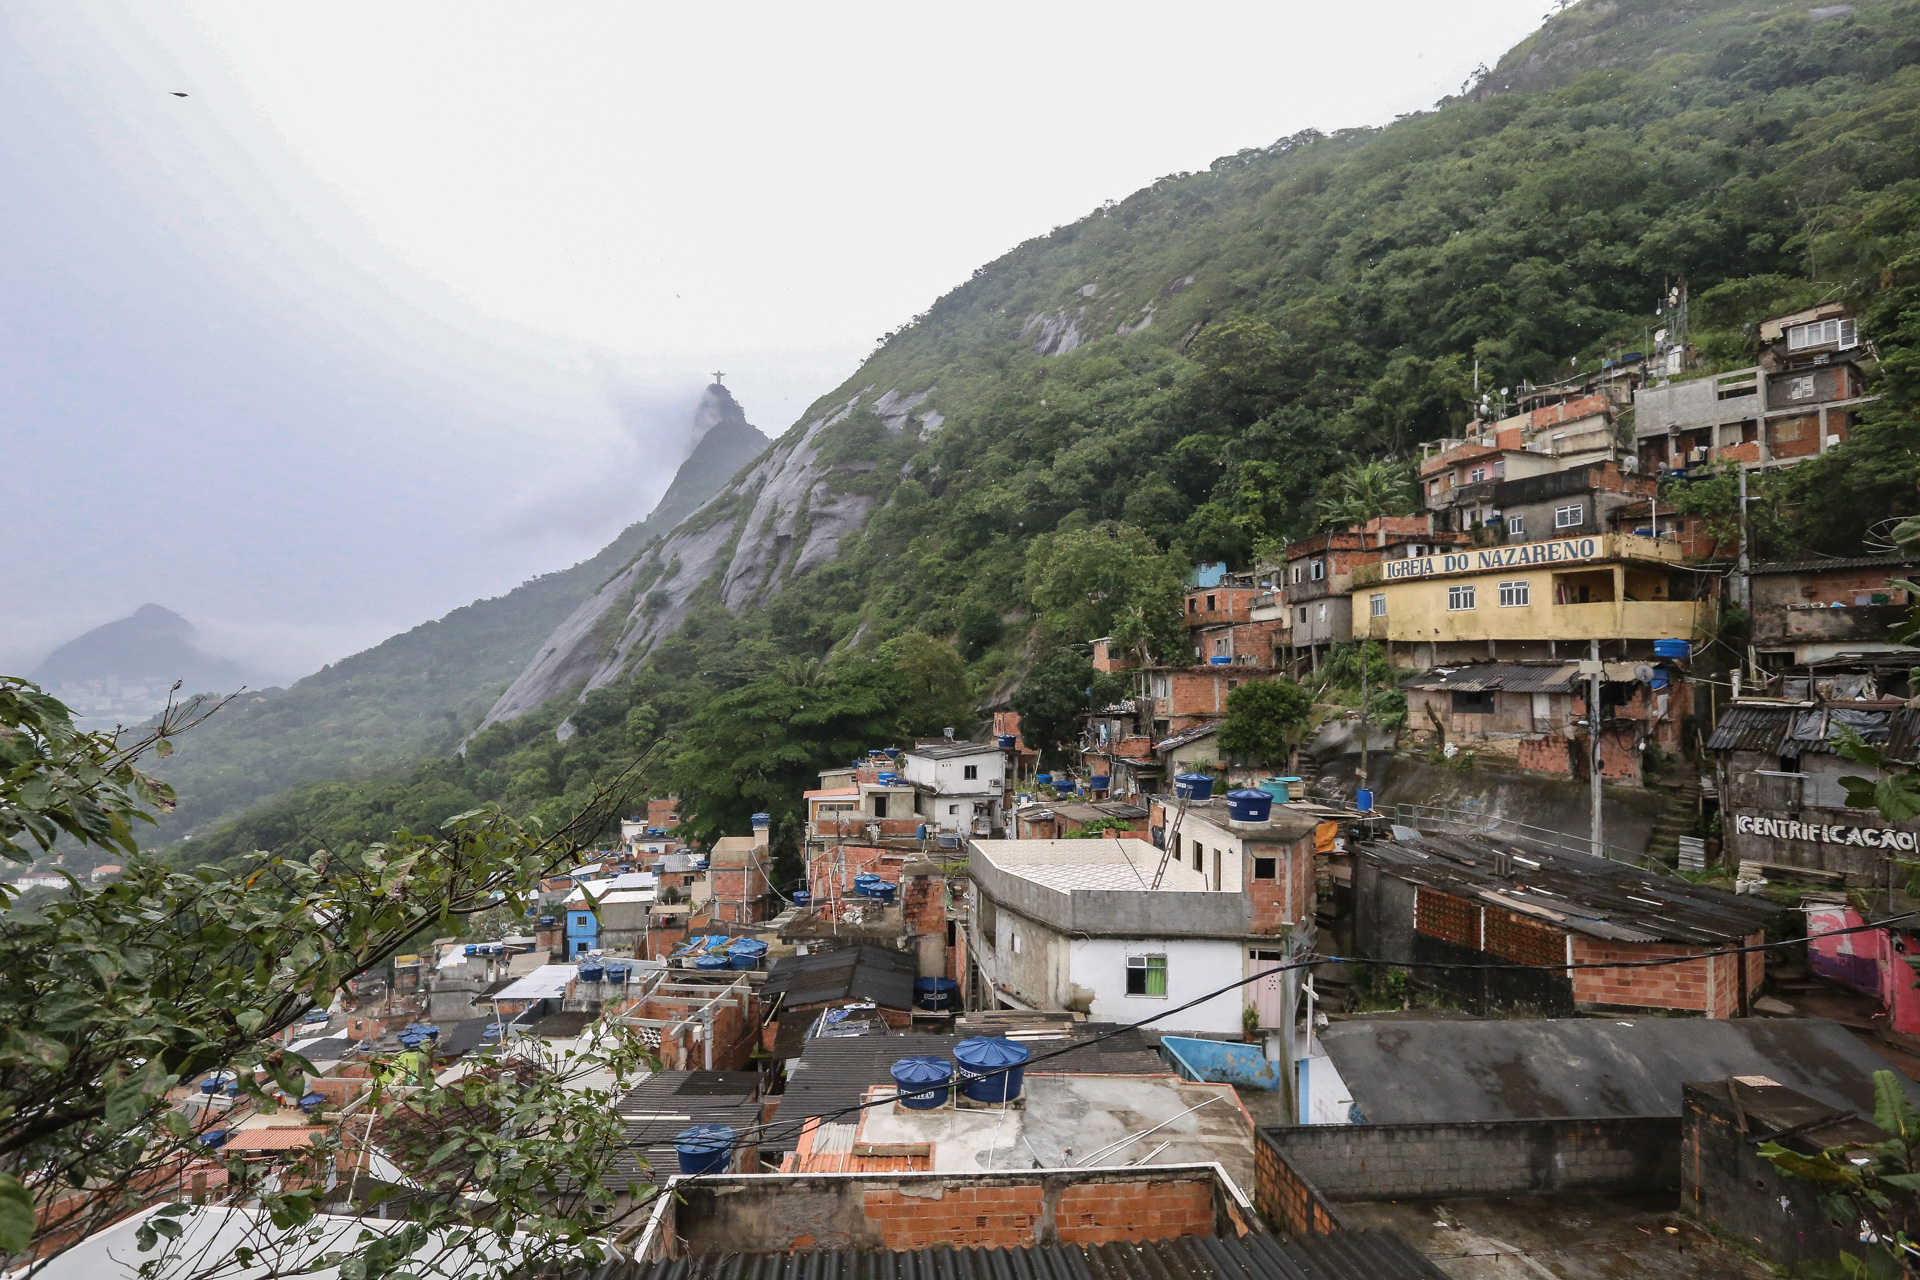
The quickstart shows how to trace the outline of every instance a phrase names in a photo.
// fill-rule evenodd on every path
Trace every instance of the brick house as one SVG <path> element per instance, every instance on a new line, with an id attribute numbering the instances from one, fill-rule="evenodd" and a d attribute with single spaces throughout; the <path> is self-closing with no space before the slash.
<path id="1" fill-rule="evenodd" d="M 1566 969 L 1560 966 L 1631 963 L 1763 943 L 1765 926 L 1782 908 L 1761 899 L 1737 896 L 1584 854 L 1523 852 L 1474 838 L 1431 836 L 1359 843 L 1353 869 L 1355 949 L 1365 955 L 1412 964 L 1414 982 L 1445 992 L 1477 1013 L 1508 1009 L 1569 1018 L 1579 1011 L 1661 1010 L 1717 1018 L 1744 1016 L 1765 977 L 1762 956 L 1754 953 L 1712 956 L 1663 967 Z M 1422 963 L 1538 965 L 1538 971 L 1419 968 Z"/>
<path id="2" fill-rule="evenodd" d="M 1913 603 L 1912 592 L 1892 585 L 1892 579 L 1909 580 L 1920 568 L 1920 558 L 1898 555 L 1837 560 L 1769 563 L 1751 566 L 1752 642 L 1764 665 L 1779 668 L 1824 662 L 1841 654 L 1897 653 L 1911 649 L 1894 638 L 1894 630 L 1907 624 Z"/>

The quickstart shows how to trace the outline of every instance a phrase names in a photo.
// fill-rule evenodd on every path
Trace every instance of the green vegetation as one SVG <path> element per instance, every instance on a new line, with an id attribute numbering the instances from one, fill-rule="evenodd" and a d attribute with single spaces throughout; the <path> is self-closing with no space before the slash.
<path id="1" fill-rule="evenodd" d="M 1138 653 L 1176 653 L 1168 586 L 1193 559 L 1248 564 L 1261 549 L 1348 515 L 1405 509 L 1399 479 L 1418 444 L 1466 424 L 1475 365 L 1493 391 L 1566 377 L 1621 349 L 1642 349 L 1668 282 L 1686 276 L 1695 305 L 1695 343 L 1713 368 L 1750 360 L 1759 318 L 1814 299 L 1851 300 L 1881 358 L 1877 403 L 1849 442 L 1768 482 L 1765 553 L 1856 553 L 1871 523 L 1920 505 L 1920 3 L 1866 0 L 1825 21 L 1781 0 L 1714 0 L 1680 9 L 1646 0 L 1611 0 L 1561 10 L 1468 93 L 1385 128 L 1302 134 L 1174 176 L 1012 250 L 908 323 L 800 419 L 807 423 L 859 396 L 929 389 L 943 425 L 893 433 L 862 412 L 822 433 L 838 487 L 877 504 L 832 560 L 784 580 L 779 591 L 735 617 L 703 586 L 685 623 L 610 687 L 479 735 L 466 758 L 419 766 L 410 777 L 307 789 L 241 824 L 264 837 L 369 829 L 411 805 L 432 813 L 463 794 L 539 815 L 632 754 L 622 718 L 641 709 L 664 734 L 694 733 L 695 714 L 795 660 L 834 663 L 913 631 L 954 645 L 977 703 L 1011 698 L 1057 760 L 1072 715 L 1095 697 L 1057 651 L 1107 633 Z M 783 746 L 796 759 L 838 758 L 839 720 L 819 740 Z M 741 503 L 720 500 L 698 517 L 704 524 L 739 518 Z M 257 837 L 220 835 L 207 843 L 233 851 Z M 562 745 L 552 731 L 569 714 L 578 733 Z"/>
<path id="2" fill-rule="evenodd" d="M 1899 1075 L 1888 1070 L 1873 1072 L 1875 1103 L 1874 1123 L 1887 1137 L 1878 1143 L 1849 1142 L 1808 1157 L 1771 1140 L 1760 1145 L 1757 1153 L 1787 1176 L 1814 1183 L 1819 1189 L 1819 1205 L 1833 1221 L 1872 1227 L 1858 1234 L 1857 1252 L 1841 1250 L 1838 1274 L 1863 1280 L 1897 1279 L 1909 1275 L 1920 1209 L 1915 1193 L 1920 1191 L 1920 1114 L 1908 1100 Z"/>
<path id="3" fill-rule="evenodd" d="M 210 1108 L 196 1121 L 168 1093 L 214 1069 L 229 1072 L 247 1098 L 266 1106 L 276 1091 L 300 1097 L 309 1064 L 274 1042 L 279 1033 L 399 952 L 503 906 L 519 916 L 544 875 L 574 859 L 581 843 L 626 802 L 620 789 L 595 794 L 576 820 L 545 832 L 492 811 L 470 812 L 430 835 L 398 830 L 362 848 L 291 859 L 263 853 L 244 858 L 233 875 L 183 872 L 137 848 L 132 825 L 170 801 L 169 790 L 138 767 L 190 724 L 176 713 L 133 741 L 75 731 L 67 708 L 27 683 L 0 678 L 0 857 L 23 862 L 61 836 L 114 853 L 126 867 L 119 879 L 31 910 L 0 895 L 0 1097 L 0 1260 L 40 1245 L 50 1254 L 138 1208 L 186 1162 L 218 1157 L 199 1139 L 221 1122 Z M 403 1098 L 372 1096 L 393 1137 L 382 1145 L 421 1190 L 406 1206 L 411 1225 L 379 1245 L 371 1232 L 346 1243 L 350 1275 L 409 1274 L 432 1255 L 460 1275 L 493 1252 L 505 1271 L 536 1272 L 606 1257 L 604 1207 L 621 1192 L 611 1164 L 623 1131 L 611 1103 L 643 1058 L 639 1040 L 614 1033 L 579 1071 L 611 1070 L 612 1093 L 542 1068 L 477 1073 L 443 1089 L 429 1084 Z M 271 1178 L 237 1152 L 223 1159 L 235 1190 L 252 1197 L 272 1221 L 246 1243 L 269 1268 L 300 1244 L 332 1180 L 341 1140 L 334 1134 L 296 1157 L 295 1178 Z M 183 1202 L 143 1224 L 135 1243 L 143 1254 L 182 1238 Z M 474 1243 L 463 1246 L 432 1234 L 459 1229 Z"/>
<path id="4" fill-rule="evenodd" d="M 1011 704 L 1020 717 L 1020 730 L 1024 743 L 1039 750 L 1042 769 L 1062 767 L 1072 760 L 1067 751 L 1078 739 L 1081 721 L 1088 712 L 1125 696 L 1125 682 L 1110 674 L 1095 671 L 1090 660 L 1076 649 L 1060 648 L 1032 667 L 1013 699 Z"/>
<path id="5" fill-rule="evenodd" d="M 1291 680 L 1276 679 L 1245 682 L 1228 694 L 1226 718 L 1221 722 L 1216 739 L 1219 749 L 1227 756 L 1261 765 L 1283 764 L 1313 723 L 1313 699 L 1307 691 Z"/>

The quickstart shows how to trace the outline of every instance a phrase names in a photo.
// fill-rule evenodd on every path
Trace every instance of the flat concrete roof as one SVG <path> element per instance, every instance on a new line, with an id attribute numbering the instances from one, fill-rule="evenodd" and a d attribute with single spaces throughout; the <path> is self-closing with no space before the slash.
<path id="1" fill-rule="evenodd" d="M 889 1102 L 858 1112 L 857 1125 L 846 1121 L 823 1123 L 814 1142 L 852 1141 L 886 1146 L 929 1144 L 933 1172 L 1017 1172 L 1038 1168 L 1095 1167 L 1212 1162 L 1220 1164 L 1245 1195 L 1254 1187 L 1254 1136 L 1251 1122 L 1231 1085 L 1183 1081 L 1175 1076 L 1126 1076 L 1034 1073 L 1024 1077 L 1025 1108 L 907 1110 Z M 894 1086 L 877 1086 L 867 1091 L 867 1101 L 895 1096 Z M 1120 1146 L 1110 1146 L 1164 1123 L 1165 1127 Z"/>
<path id="2" fill-rule="evenodd" d="M 1062 892 L 1078 890 L 1149 890 L 1161 863 L 1163 852 L 1147 841 L 1135 838 L 1105 838 L 1096 840 L 973 840 L 971 846 L 1004 872 Z M 1207 876 L 1170 857 L 1160 883 L 1161 892 L 1211 892 Z"/>

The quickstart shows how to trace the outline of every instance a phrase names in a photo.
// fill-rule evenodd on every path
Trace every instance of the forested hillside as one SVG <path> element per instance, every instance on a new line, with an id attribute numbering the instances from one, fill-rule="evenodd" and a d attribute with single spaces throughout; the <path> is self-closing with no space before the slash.
<path id="1" fill-rule="evenodd" d="M 695 415 L 698 443 L 648 518 L 630 526 L 602 552 L 570 568 L 540 576 L 500 596 L 474 602 L 306 677 L 287 689 L 243 694 L 179 742 L 173 757 L 158 762 L 153 771 L 176 787 L 181 804 L 162 829 L 172 832 L 194 830 L 300 784 L 327 777 L 359 777 L 453 750 L 536 651 L 536 646 L 605 580 L 720 489 L 768 444 L 724 388 L 710 388 Z"/>
<path id="2" fill-rule="evenodd" d="M 1568 377 L 1645 338 L 1669 282 L 1690 282 L 1695 340 L 1707 367 L 1746 359 L 1754 321 L 1819 299 L 1852 298 L 1880 355 L 1879 404 L 1849 442 L 1768 490 L 1776 549 L 1851 552 L 1872 520 L 1915 510 L 1920 361 L 1920 3 L 1830 6 L 1587 0 L 1558 14 L 1461 97 L 1384 129 L 1298 135 L 1173 177 L 1020 246 L 914 317 L 733 484 L 612 583 L 587 648 L 457 756 L 431 760 L 381 785 L 329 787 L 290 796 L 206 844 L 204 857 L 248 847 L 363 840 L 399 819 L 425 822 L 482 799 L 554 816 L 663 731 L 677 742 L 675 763 L 655 781 L 690 798 L 701 835 L 740 828 L 753 808 L 791 815 L 810 771 L 864 743 L 938 727 L 942 716 L 1026 685 L 1073 694 L 1083 673 L 1059 644 L 1108 630 L 1147 652 L 1167 643 L 1169 585 L 1194 558 L 1245 562 L 1259 546 L 1340 516 L 1359 461 L 1398 458 L 1465 423 L 1475 361 L 1489 390 Z"/>

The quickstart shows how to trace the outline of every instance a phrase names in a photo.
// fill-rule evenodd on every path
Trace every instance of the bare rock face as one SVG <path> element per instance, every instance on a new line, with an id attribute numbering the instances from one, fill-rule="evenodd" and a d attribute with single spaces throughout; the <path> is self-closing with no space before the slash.
<path id="1" fill-rule="evenodd" d="M 865 405 L 897 436 L 916 416 L 922 431 L 937 429 L 941 418 L 930 410 L 916 414 L 935 389 L 908 394 L 893 389 L 873 398 L 870 387 L 773 446 L 745 472 L 607 582 L 552 634 L 526 669 L 489 712 L 481 727 L 517 718 L 576 688 L 584 693 L 613 681 L 684 623 L 697 590 L 716 582 L 723 605 L 735 615 L 776 595 L 791 579 L 835 558 L 844 540 L 861 528 L 877 503 L 872 496 L 839 492 L 834 476 L 871 468 L 872 463 L 844 462 L 831 466 L 820 460 L 820 435 Z"/>

